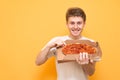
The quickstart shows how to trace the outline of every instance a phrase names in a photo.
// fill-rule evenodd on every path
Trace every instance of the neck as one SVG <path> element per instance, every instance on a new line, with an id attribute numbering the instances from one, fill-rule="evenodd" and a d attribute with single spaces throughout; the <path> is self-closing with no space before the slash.
<path id="1" fill-rule="evenodd" d="M 69 35 L 70 38 L 74 40 L 77 40 L 81 38 L 82 36 L 81 35 L 77 36 L 75 36 Z"/>

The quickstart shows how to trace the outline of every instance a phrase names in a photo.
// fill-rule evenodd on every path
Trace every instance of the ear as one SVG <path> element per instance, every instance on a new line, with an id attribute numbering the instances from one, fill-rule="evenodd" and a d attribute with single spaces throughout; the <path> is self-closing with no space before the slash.
<path id="1" fill-rule="evenodd" d="M 84 24 L 84 28 L 86 24 L 86 23 L 85 21 Z"/>
<path id="2" fill-rule="evenodd" d="M 66 26 L 68 29 L 68 22 L 66 20 Z"/>

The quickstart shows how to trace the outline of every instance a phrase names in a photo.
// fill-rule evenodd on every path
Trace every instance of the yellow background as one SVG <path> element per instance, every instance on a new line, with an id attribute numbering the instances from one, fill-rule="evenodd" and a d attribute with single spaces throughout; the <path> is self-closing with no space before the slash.
<path id="1" fill-rule="evenodd" d="M 35 60 L 38 53 L 43 46 L 52 38 L 56 36 L 69 34 L 68 33 L 65 22 L 65 16 L 66 10 L 70 7 L 79 7 L 83 8 L 87 15 L 87 20 L 85 30 L 83 31 L 83 35 L 93 39 L 99 42 L 102 49 L 103 53 L 102 61 L 97 63 L 96 67 L 96 71 L 94 75 L 90 77 L 90 80 L 120 80 L 120 26 L 120 0 L 1 0 L 0 3 L 0 80 L 56 80 L 56 75 L 55 64 L 54 62 L 55 58 L 53 57 L 46 62 L 46 63 L 41 66 L 36 66 L 35 64 Z"/>

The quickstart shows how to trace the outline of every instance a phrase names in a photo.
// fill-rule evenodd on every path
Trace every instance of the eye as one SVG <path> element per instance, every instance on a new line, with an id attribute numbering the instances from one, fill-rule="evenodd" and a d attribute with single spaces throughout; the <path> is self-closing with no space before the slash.
<path id="1" fill-rule="evenodd" d="M 70 22 L 71 25 L 74 25 L 76 23 L 74 22 Z"/>
<path id="2" fill-rule="evenodd" d="M 82 24 L 82 22 L 77 22 L 78 25 Z"/>

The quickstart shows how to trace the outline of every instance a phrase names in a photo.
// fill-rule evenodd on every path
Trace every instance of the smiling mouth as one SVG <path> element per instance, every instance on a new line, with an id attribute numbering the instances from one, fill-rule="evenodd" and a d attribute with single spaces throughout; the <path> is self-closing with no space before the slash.
<path id="1" fill-rule="evenodd" d="M 73 31 L 80 31 L 82 29 L 78 28 L 76 29 L 70 29 Z"/>
<path id="2" fill-rule="evenodd" d="M 71 30 L 74 31 L 81 31 L 79 29 L 77 30 Z"/>

